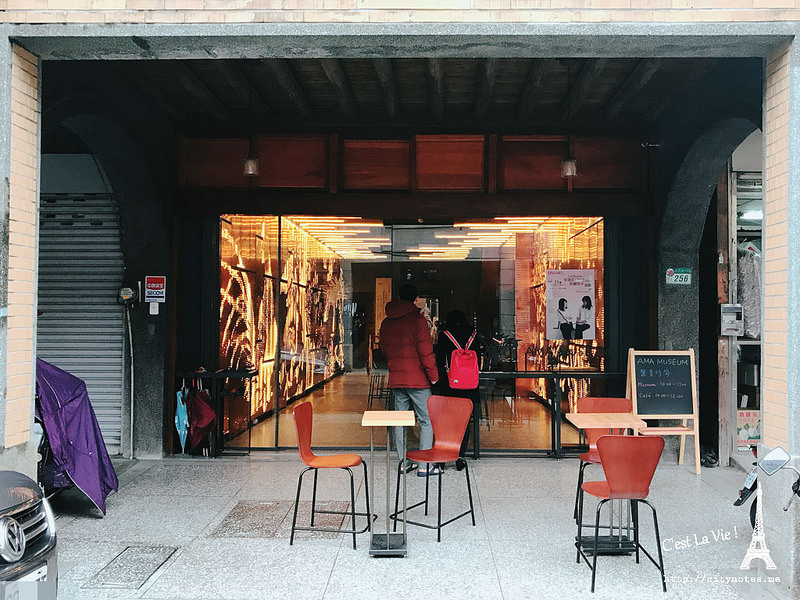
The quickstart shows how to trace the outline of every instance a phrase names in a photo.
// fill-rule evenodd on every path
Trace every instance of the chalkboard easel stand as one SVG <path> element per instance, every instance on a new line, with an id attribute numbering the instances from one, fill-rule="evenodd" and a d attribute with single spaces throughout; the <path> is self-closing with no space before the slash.
<path id="1" fill-rule="evenodd" d="M 694 436 L 695 474 L 700 475 L 700 463 L 697 392 L 694 351 L 644 351 L 629 349 L 628 364 L 627 397 L 631 399 L 635 415 L 642 419 L 678 419 L 682 423 L 678 426 L 656 426 L 639 429 L 639 435 L 676 435 L 680 437 L 678 464 L 683 465 L 686 436 Z"/>

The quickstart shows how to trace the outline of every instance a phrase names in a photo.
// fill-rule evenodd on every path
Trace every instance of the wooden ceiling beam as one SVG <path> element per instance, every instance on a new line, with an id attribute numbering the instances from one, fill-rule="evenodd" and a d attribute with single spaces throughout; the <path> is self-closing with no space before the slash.
<path id="1" fill-rule="evenodd" d="M 343 68 L 339 59 L 331 58 L 326 59 L 320 59 L 321 66 L 327 78 L 333 87 L 340 107 L 344 114 L 350 119 L 356 119 L 358 112 L 356 102 L 350 86 Z"/>
<path id="2" fill-rule="evenodd" d="M 672 94 L 666 94 L 658 101 L 653 103 L 649 110 L 649 116 L 651 121 L 655 121 L 680 97 L 682 92 L 686 90 L 693 82 L 700 78 L 704 77 L 718 64 L 718 60 L 709 60 L 703 62 L 701 67 L 692 75 L 684 79 L 683 84 L 683 89 L 674 91 Z"/>
<path id="3" fill-rule="evenodd" d="M 259 215 L 275 215 L 291 213 L 290 207 L 302 207 L 302 213 L 308 215 L 357 216 L 380 219 L 413 218 L 462 220 L 466 218 L 492 218 L 498 216 L 583 216 L 590 214 L 608 217 L 619 216 L 647 216 L 651 204 L 648 194 L 641 192 L 598 191 L 576 192 L 534 192 L 503 194 L 445 192 L 407 193 L 398 192 L 360 193 L 355 192 L 331 194 L 316 192 L 282 191 L 274 189 L 258 188 L 254 189 L 184 189 L 176 191 L 176 212 L 186 215 L 231 213 Z"/>
<path id="4" fill-rule="evenodd" d="M 243 98 L 242 106 L 255 116 L 259 124 L 268 125 L 274 120 L 274 116 L 268 104 L 253 83 L 251 74 L 249 74 L 235 62 L 229 65 L 222 65 L 223 61 L 215 61 L 209 62 L 217 72 L 232 88 L 239 97 Z"/>
<path id="5" fill-rule="evenodd" d="M 596 79 L 605 67 L 608 59 L 588 59 L 584 64 L 574 83 L 570 87 L 562 112 L 562 117 L 565 123 L 570 121 L 572 117 L 576 114 L 584 102 L 588 93 Z"/>
<path id="6" fill-rule="evenodd" d="M 521 120 L 529 120 L 534 113 L 543 77 L 548 72 L 547 61 L 540 59 L 533 59 L 531 63 L 520 99 L 518 109 L 518 115 Z"/>
<path id="7" fill-rule="evenodd" d="M 644 59 L 639 61 L 636 67 L 630 75 L 614 95 L 609 102 L 606 109 L 606 115 L 609 120 L 614 120 L 620 113 L 630 99 L 640 93 L 656 73 L 661 65 L 661 59 Z"/>
<path id="8" fill-rule="evenodd" d="M 372 60 L 374 67 L 382 88 L 387 112 L 390 118 L 393 120 L 397 117 L 397 105 L 398 101 L 397 84 L 391 59 L 381 58 Z"/>
<path id="9" fill-rule="evenodd" d="M 212 116 L 217 122 L 222 123 L 227 122 L 231 115 L 231 111 L 202 81 L 183 61 L 175 60 L 173 61 L 162 61 L 171 67 L 173 71 L 175 81 L 190 97 L 197 100 Z"/>
<path id="10" fill-rule="evenodd" d="M 488 112 L 497 75 L 499 61 L 495 58 L 488 58 L 483 61 L 482 69 L 480 73 L 479 86 L 476 103 L 476 115 L 479 120 L 484 120 Z"/>
<path id="11" fill-rule="evenodd" d="M 311 105 L 285 59 L 262 59 L 261 62 L 273 75 L 286 96 L 294 106 L 296 111 L 306 120 L 310 120 L 314 114 Z"/>
<path id="12" fill-rule="evenodd" d="M 445 94 L 444 83 L 444 61 L 441 59 L 428 59 L 427 64 L 427 70 L 429 82 L 429 88 L 431 111 L 431 115 L 435 120 L 439 120 L 443 117 L 444 111 L 444 98 Z"/>

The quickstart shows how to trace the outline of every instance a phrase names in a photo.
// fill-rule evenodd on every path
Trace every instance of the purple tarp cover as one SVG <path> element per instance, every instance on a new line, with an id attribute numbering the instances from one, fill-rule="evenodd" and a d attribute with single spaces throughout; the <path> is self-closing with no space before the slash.
<path id="1" fill-rule="evenodd" d="M 49 482 L 52 487 L 65 487 L 58 483 L 68 484 L 64 474 L 106 514 L 105 500 L 110 492 L 118 489 L 118 480 L 107 452 L 95 414 L 90 402 L 84 381 L 57 367 L 37 358 L 36 380 L 38 401 L 36 408 L 37 416 L 43 424 L 52 452 L 53 464 L 43 466 L 49 472 L 42 475 L 46 489 Z"/>

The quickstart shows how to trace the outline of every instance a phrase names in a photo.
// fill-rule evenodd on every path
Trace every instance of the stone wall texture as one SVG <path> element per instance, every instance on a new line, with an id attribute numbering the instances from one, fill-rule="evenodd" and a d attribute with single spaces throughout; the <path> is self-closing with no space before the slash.
<path id="1" fill-rule="evenodd" d="M 0 0 L 0 22 L 33 24 L 38 23 L 259 23 L 283 22 L 304 23 L 374 22 L 383 23 L 445 22 L 466 23 L 510 23 L 709 22 L 791 21 L 800 18 L 800 1 L 796 0 Z"/>

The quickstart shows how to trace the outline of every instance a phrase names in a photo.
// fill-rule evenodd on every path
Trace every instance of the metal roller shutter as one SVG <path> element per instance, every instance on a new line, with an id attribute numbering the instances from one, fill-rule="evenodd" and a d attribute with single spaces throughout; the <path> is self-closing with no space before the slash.
<path id="1" fill-rule="evenodd" d="M 115 301 L 124 276 L 124 264 L 120 242 L 119 220 L 116 199 L 110 194 L 59 195 L 42 195 L 40 211 L 38 308 L 41 313 L 38 319 L 37 356 L 67 371 L 84 380 L 109 453 L 113 455 L 121 453 L 124 352 L 125 343 L 124 308 Z"/>

